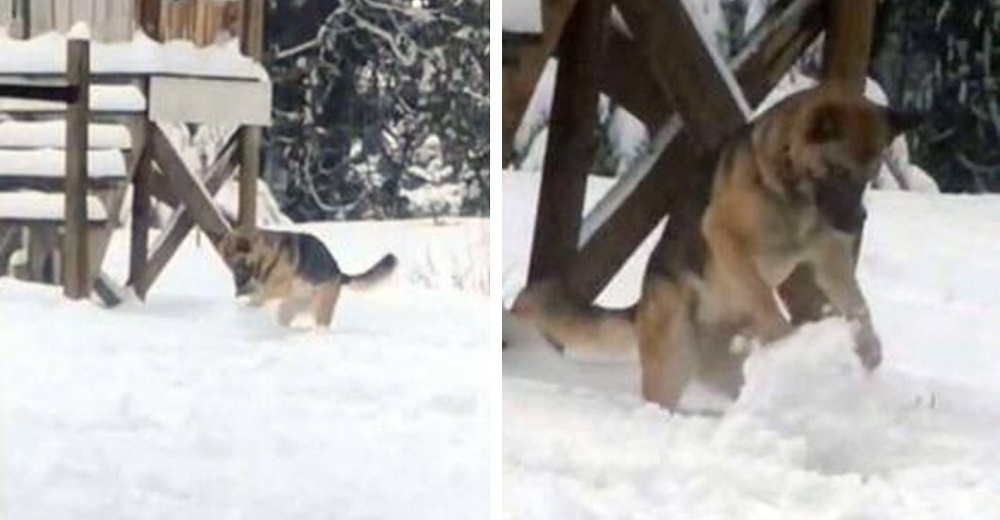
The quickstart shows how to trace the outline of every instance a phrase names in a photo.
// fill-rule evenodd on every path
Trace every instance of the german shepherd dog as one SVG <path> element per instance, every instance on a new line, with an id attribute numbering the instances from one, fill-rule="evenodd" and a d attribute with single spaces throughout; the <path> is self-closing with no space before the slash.
<path id="1" fill-rule="evenodd" d="M 768 343 L 791 333 L 792 325 L 783 312 L 774 290 L 800 266 L 808 267 L 816 285 L 835 310 L 855 324 L 856 353 L 869 371 L 881 364 L 881 346 L 854 273 L 856 249 L 866 215 L 861 199 L 866 186 L 877 175 L 883 151 L 897 135 L 919 124 L 920 117 L 873 104 L 859 95 L 823 85 L 788 97 L 742 130 L 723 148 L 714 174 L 671 213 L 662 237 L 648 261 L 639 302 L 629 309 L 603 309 L 579 302 L 555 278 L 532 284 L 519 295 L 512 309 L 562 348 L 585 352 L 611 348 L 624 350 L 623 343 L 638 343 L 643 398 L 673 409 L 693 376 L 735 398 L 743 383 L 742 366 L 746 353 L 733 348 L 737 335 Z"/>
<path id="2" fill-rule="evenodd" d="M 310 234 L 270 230 L 251 231 L 235 230 L 220 239 L 219 250 L 234 274 L 237 296 L 251 295 L 251 305 L 259 306 L 270 300 L 282 299 L 278 311 L 278 321 L 286 327 L 303 311 L 310 309 L 318 326 L 329 327 L 342 285 L 361 290 L 376 285 L 391 275 L 397 263 L 395 255 L 387 254 L 369 269 L 361 274 L 353 275 L 342 272 L 329 251 L 320 240 Z"/>

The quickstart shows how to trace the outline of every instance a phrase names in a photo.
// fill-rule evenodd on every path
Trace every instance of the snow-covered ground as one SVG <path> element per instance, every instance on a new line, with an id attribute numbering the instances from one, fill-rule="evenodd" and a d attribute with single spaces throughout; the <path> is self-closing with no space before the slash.
<path id="1" fill-rule="evenodd" d="M 476 289 L 486 275 L 488 262 L 473 270 L 474 259 L 488 257 L 488 229 L 486 220 L 458 220 L 445 227 L 419 222 L 316 224 L 307 227 L 323 238 L 347 272 L 360 271 L 389 249 L 400 257 L 399 275 L 385 285 L 365 293 L 343 290 L 331 331 L 281 329 L 267 309 L 251 309 L 236 301 L 230 275 L 202 236 L 189 239 L 155 285 L 145 304 L 130 302 L 112 310 L 62 298 L 59 289 L 0 278 L 0 361 L 2 367 L 3 505 L 1 517 L 7 520 L 90 519 L 457 519 L 486 518 L 488 504 L 489 306 L 484 293 Z M 123 280 L 127 262 L 127 236 L 117 234 L 105 265 L 111 276 Z"/>
<path id="2" fill-rule="evenodd" d="M 953 196 L 897 192 L 871 192 L 868 196 L 869 218 L 858 273 L 885 348 L 885 362 L 877 373 L 866 377 L 855 359 L 847 325 L 837 318 L 809 325 L 771 350 L 754 354 L 744 369 L 749 382 L 736 402 L 711 415 L 672 414 L 641 402 L 637 395 L 637 366 L 629 363 L 584 364 L 568 361 L 528 333 L 509 336 L 503 367 L 503 499 L 505 519 L 821 519 L 825 520 L 1000 519 L 1000 296 L 1000 196 Z M 504 298 L 508 304 L 523 281 L 537 190 L 537 174 L 506 171 L 503 177 Z M 601 298 L 606 303 L 630 303 L 636 297 L 641 269 L 651 245 L 649 241 Z M 684 406 L 695 408 L 717 405 L 696 389 L 686 396 Z M 591 180 L 588 205 L 608 188 L 606 181 Z"/>

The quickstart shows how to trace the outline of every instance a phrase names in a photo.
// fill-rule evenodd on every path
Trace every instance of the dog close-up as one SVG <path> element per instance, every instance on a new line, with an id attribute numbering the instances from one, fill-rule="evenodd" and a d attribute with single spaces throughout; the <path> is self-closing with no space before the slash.
<path id="1" fill-rule="evenodd" d="M 257 230 L 251 231 L 235 230 L 220 239 L 219 250 L 233 273 L 237 296 L 249 296 L 251 306 L 259 306 L 271 300 L 281 300 L 278 309 L 278 321 L 284 326 L 289 326 L 296 317 L 307 310 L 311 312 L 318 327 L 330 327 L 342 286 L 361 291 L 376 286 L 392 275 L 397 263 L 395 255 L 387 254 L 366 271 L 358 274 L 350 274 L 343 272 L 325 245 L 311 234 L 273 230 Z"/>
<path id="2" fill-rule="evenodd" d="M 854 272 L 856 253 L 866 215 L 862 198 L 866 187 L 876 176 L 885 150 L 896 136 L 919 124 L 920 117 L 871 103 L 860 95 L 825 85 L 790 96 L 748 125 L 722 148 L 714 175 L 697 188 L 671 213 L 664 231 L 648 262 L 638 303 L 630 309 L 605 309 L 580 302 L 556 278 L 534 282 L 521 292 L 512 309 L 566 352 L 592 356 L 600 350 L 622 352 L 625 344 L 638 345 L 643 398 L 673 409 L 693 376 L 734 398 L 743 384 L 742 364 L 748 352 L 733 348 L 738 335 L 769 344 L 794 330 L 775 291 L 798 267 L 807 267 L 825 302 L 854 324 L 857 357 L 869 371 L 881 364 L 881 346 Z"/>

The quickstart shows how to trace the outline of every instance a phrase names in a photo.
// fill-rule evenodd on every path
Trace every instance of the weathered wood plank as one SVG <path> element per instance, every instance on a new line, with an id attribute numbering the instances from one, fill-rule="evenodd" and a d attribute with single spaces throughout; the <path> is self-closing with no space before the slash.
<path id="1" fill-rule="evenodd" d="M 873 41 L 877 0 L 827 0 L 827 29 L 824 47 L 823 80 L 831 82 L 837 82 L 856 92 L 863 92 Z"/>
<path id="2" fill-rule="evenodd" d="M 218 237 L 231 231 L 230 226 L 212 200 L 210 195 L 202 184 L 187 168 L 160 128 L 154 124 L 150 133 L 150 142 L 152 157 L 163 173 L 167 176 L 173 191 L 178 197 L 194 218 L 196 222 L 207 234 Z"/>
<path id="3" fill-rule="evenodd" d="M 161 21 L 162 11 L 161 0 L 136 0 L 136 21 L 139 27 L 151 38 L 155 40 L 161 40 Z"/>
<path id="4" fill-rule="evenodd" d="M 195 221 L 188 206 L 181 206 L 175 212 L 165 230 L 152 248 L 152 252 L 141 275 L 130 283 L 138 296 L 144 298 L 148 291 L 163 269 L 179 248 L 184 239 L 194 226 Z M 227 179 L 232 175 L 235 168 L 237 148 L 235 138 L 231 138 L 223 148 L 217 160 L 210 169 L 205 181 L 205 188 L 207 192 L 213 195 L 217 193 Z"/>
<path id="5" fill-rule="evenodd" d="M 507 164 L 511 158 L 513 140 L 539 77 L 547 60 L 551 55 L 578 0 L 544 0 L 542 4 L 542 21 L 543 31 L 540 42 L 517 47 L 515 56 L 508 57 L 510 64 L 503 67 L 502 78 L 503 95 L 502 132 L 502 163 Z"/>
<path id="6" fill-rule="evenodd" d="M 595 126 L 597 122 L 598 89 L 597 84 L 597 69 L 602 49 L 603 33 L 610 7 L 608 0 L 580 0 L 563 33 L 559 50 L 560 57 L 550 119 L 550 127 L 542 176 L 528 278 L 534 280 L 553 276 L 575 255 L 587 176 L 592 167 L 596 143 Z"/>
<path id="7" fill-rule="evenodd" d="M 151 192 L 151 178 L 154 174 L 151 155 L 149 151 L 149 140 L 150 124 L 149 120 L 143 120 L 137 131 L 140 140 L 136 162 L 135 172 L 132 179 L 133 189 L 132 210 L 130 226 L 130 256 L 128 285 L 132 283 L 146 270 L 145 266 L 148 256 L 148 243 L 149 229 L 152 215 Z"/>
<path id="8" fill-rule="evenodd" d="M 686 129 L 694 138 L 694 142 L 703 150 L 713 150 L 735 130 L 748 122 L 751 111 L 732 73 L 710 43 L 700 33 L 687 3 L 682 0 L 619 0 L 616 5 L 628 25 L 645 56 L 653 76 L 671 103 L 684 120 Z"/>
<path id="9" fill-rule="evenodd" d="M 257 187 L 261 164 L 261 148 L 262 132 L 260 127 L 250 126 L 244 126 L 238 131 L 240 152 L 239 202 L 238 213 L 238 224 L 242 229 L 251 230 L 256 226 L 256 215 Z"/>
<path id="10" fill-rule="evenodd" d="M 637 47 L 636 42 L 616 28 L 612 27 L 608 31 L 607 46 L 603 61 L 599 66 L 599 78 L 600 90 L 645 124 L 651 133 L 660 127 L 666 120 L 666 116 L 674 111 L 669 101 L 653 79 L 647 61 Z"/>
<path id="11" fill-rule="evenodd" d="M 87 166 L 89 91 L 89 72 L 90 66 L 89 41 L 72 39 L 67 42 L 67 80 L 77 91 L 77 99 L 66 108 L 66 135 L 65 216 L 66 222 L 63 240 L 63 292 L 68 298 L 79 299 L 87 297 L 90 291 L 88 242 L 87 237 Z"/>

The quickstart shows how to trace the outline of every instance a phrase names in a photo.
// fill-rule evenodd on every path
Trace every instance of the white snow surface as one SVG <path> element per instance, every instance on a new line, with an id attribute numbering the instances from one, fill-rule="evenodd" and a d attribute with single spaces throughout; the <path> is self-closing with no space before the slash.
<path id="1" fill-rule="evenodd" d="M 77 520 L 153 519 L 468 519 L 488 516 L 488 301 L 480 294 L 416 284 L 410 279 L 421 243 L 427 249 L 461 249 L 460 232 L 449 234 L 419 222 L 319 224 L 309 228 L 321 234 L 342 267 L 350 273 L 366 268 L 388 249 L 399 254 L 401 275 L 367 292 L 343 290 L 331 330 L 281 329 L 268 309 L 250 309 L 234 298 L 231 276 L 202 236 L 186 240 L 143 304 L 131 302 L 109 311 L 89 302 L 69 302 L 58 289 L 0 278 L 0 355 L 3 377 L 4 519 L 15 520 L 70 518 Z M 123 279 L 128 261 L 127 230 L 115 235 L 104 267 L 114 279 Z"/>
<path id="2" fill-rule="evenodd" d="M 0 192 L 0 219 L 7 218 L 33 220 L 46 220 L 50 221 L 63 220 L 65 213 L 65 195 L 61 193 L 47 193 L 25 190 Z M 107 221 L 107 213 L 103 204 L 96 196 L 87 196 L 87 210 L 88 220 L 95 221 Z"/>
<path id="3" fill-rule="evenodd" d="M 65 177 L 65 162 L 66 154 L 64 150 L 44 149 L 36 150 L 0 150 L 0 177 L 15 175 L 19 176 L 26 175 L 45 177 Z M 91 150 L 87 152 L 88 175 L 92 178 L 105 178 L 124 177 L 126 172 L 124 157 L 119 150 Z"/>
<path id="4" fill-rule="evenodd" d="M 542 29 L 541 3 L 540 0 L 502 0 L 502 29 L 505 32 L 524 33 L 540 33 Z"/>
<path id="5" fill-rule="evenodd" d="M 236 39 L 222 44 L 199 47 L 189 40 L 173 40 L 161 43 L 149 38 L 143 31 L 136 31 L 130 41 L 120 42 L 90 42 L 91 72 L 97 74 L 153 74 L 203 76 L 268 81 L 267 73 L 260 64 L 241 54 Z M 67 35 L 54 31 L 26 40 L 19 40 L 0 35 L 0 46 L 3 50 L 4 59 L 0 61 L 0 74 L 16 75 L 21 74 L 65 74 Z"/>
<path id="6" fill-rule="evenodd" d="M 0 147 L 7 148 L 64 148 L 66 141 L 66 129 L 65 120 L 41 121 L 21 121 L 9 120 L 0 122 Z M 127 127 L 119 124 L 91 123 L 88 128 L 88 141 L 91 148 L 112 148 L 127 149 L 131 148 L 131 138 Z"/>
<path id="7" fill-rule="evenodd" d="M 709 414 L 670 413 L 644 403 L 637 396 L 638 366 L 634 363 L 583 363 L 566 360 L 529 331 L 510 335 L 503 359 L 503 485 L 504 519 L 821 519 L 825 520 L 1000 519 L 1000 327 L 1000 283 L 1000 196 L 969 196 L 877 191 L 866 194 L 869 216 L 857 273 L 885 348 L 885 362 L 875 374 L 866 375 L 855 358 L 848 325 L 837 317 L 805 326 L 790 338 L 752 356 L 744 369 L 748 382 L 736 403 L 724 403 L 696 387 L 685 395 L 684 408 L 717 410 Z M 508 242 L 508 237 L 530 235 L 537 189 L 537 174 L 504 172 L 504 294 L 508 303 L 524 279 L 527 240 Z M 649 243 L 631 260 L 641 267 L 631 267 L 605 291 L 604 301 L 628 305 L 636 299 L 641 268 L 649 251 Z M 589 198 L 599 196 L 608 186 L 590 181 Z"/>

